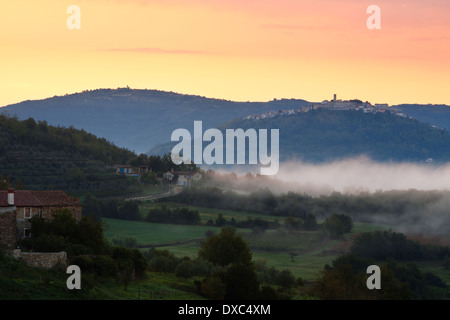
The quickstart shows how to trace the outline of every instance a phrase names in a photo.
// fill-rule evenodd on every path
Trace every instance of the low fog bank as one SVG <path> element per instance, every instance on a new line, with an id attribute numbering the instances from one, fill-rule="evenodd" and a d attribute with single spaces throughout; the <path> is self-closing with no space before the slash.
<path id="1" fill-rule="evenodd" d="M 260 171 L 256 167 L 244 166 L 230 166 L 214 169 L 220 182 L 234 185 L 237 190 L 252 192 L 258 189 L 267 188 L 274 193 L 285 193 L 290 191 L 314 196 L 329 195 L 336 191 L 345 194 L 358 194 L 363 192 L 372 193 L 379 191 L 402 190 L 439 190 L 443 191 L 450 190 L 450 163 L 443 165 L 408 163 L 379 163 L 364 157 L 359 157 L 322 164 L 314 164 L 297 161 L 281 163 L 278 173 L 272 176 L 261 176 L 256 173 Z"/>
<path id="2" fill-rule="evenodd" d="M 394 230 L 405 234 L 416 235 L 428 235 L 450 237 L 450 201 L 449 194 L 443 194 L 441 198 L 419 209 L 412 208 L 402 214 L 397 216 L 373 215 L 370 220 L 376 223 L 385 224 L 391 226 Z"/>
<path id="3" fill-rule="evenodd" d="M 388 193 L 392 197 L 409 202 L 408 209 L 395 215 L 389 214 L 371 214 L 367 212 L 362 213 L 357 219 L 388 225 L 394 229 L 404 233 L 443 235 L 450 235 L 450 164 L 443 165 L 407 163 L 379 163 L 363 157 L 349 159 L 323 164 L 313 164 L 298 162 L 281 163 L 279 173 L 274 176 L 263 176 L 247 173 L 243 169 L 240 173 L 235 167 L 232 174 L 219 170 L 215 175 L 214 181 L 226 188 L 241 194 L 248 194 L 263 189 L 269 190 L 274 194 L 284 194 L 291 192 L 316 198 L 322 196 L 331 196 L 335 192 L 348 196 L 354 196 L 357 202 L 359 195 L 373 196 Z M 429 197 L 432 192 L 432 200 L 423 201 L 421 198 Z"/>
<path id="4" fill-rule="evenodd" d="M 438 166 L 426 163 L 422 164 L 410 163 L 378 163 L 363 157 L 317 165 L 298 162 L 291 162 L 282 164 L 278 173 L 275 178 L 282 182 L 292 183 L 293 182 L 300 184 L 302 191 L 313 194 L 318 192 L 325 194 L 335 191 L 345 193 L 374 192 L 380 190 L 407 190 L 411 189 L 422 190 L 450 190 L 450 164 L 442 165 Z"/>

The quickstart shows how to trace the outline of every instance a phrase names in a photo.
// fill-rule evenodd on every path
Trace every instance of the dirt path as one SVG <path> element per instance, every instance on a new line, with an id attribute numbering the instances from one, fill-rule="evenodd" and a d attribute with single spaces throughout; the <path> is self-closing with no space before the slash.
<path id="1" fill-rule="evenodd" d="M 126 198 L 125 201 L 129 201 L 134 200 L 138 201 L 155 200 L 161 198 L 168 197 L 174 194 L 170 192 L 168 192 L 166 193 L 155 194 L 144 196 L 140 196 L 136 197 Z"/>

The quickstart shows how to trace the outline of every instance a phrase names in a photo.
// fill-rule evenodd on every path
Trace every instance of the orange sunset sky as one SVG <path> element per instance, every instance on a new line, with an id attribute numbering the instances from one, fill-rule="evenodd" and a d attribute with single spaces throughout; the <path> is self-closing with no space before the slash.
<path id="1" fill-rule="evenodd" d="M 419 103 L 450 104 L 450 0 L 373 1 L 351 0 L 295 0 L 86 0 L 16 0 L 0 2 L 0 106 L 31 99 L 38 99 L 101 88 L 129 87 L 139 89 L 155 89 L 239 101 L 267 101 L 276 98 L 298 98 L 314 101 L 330 100 L 335 92 L 341 100 L 357 98 L 375 103 Z M 370 5 L 378 5 L 381 10 L 381 30 L 369 30 L 365 24 L 370 15 L 366 11 Z M 70 16 L 66 11 L 71 4 L 80 7 L 81 29 L 70 30 L 65 23 Z"/>

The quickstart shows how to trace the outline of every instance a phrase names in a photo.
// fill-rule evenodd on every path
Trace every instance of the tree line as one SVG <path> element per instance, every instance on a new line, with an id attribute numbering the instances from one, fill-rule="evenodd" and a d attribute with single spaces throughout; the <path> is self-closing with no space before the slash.
<path id="1" fill-rule="evenodd" d="M 314 229 L 314 220 L 327 218 L 334 214 L 348 214 L 354 221 L 371 222 L 375 216 L 382 221 L 389 221 L 412 212 L 426 212 L 430 206 L 440 202 L 449 195 L 443 191 L 421 191 L 417 190 L 379 191 L 374 193 L 344 194 L 337 192 L 316 197 L 310 195 L 291 192 L 276 194 L 267 189 L 262 189 L 246 194 L 240 194 L 229 189 L 223 189 L 216 186 L 207 186 L 195 186 L 184 190 L 180 193 L 169 198 L 170 201 L 179 203 L 205 207 L 257 213 L 276 216 L 295 217 L 303 220 L 306 226 L 311 221 L 311 229 Z"/>

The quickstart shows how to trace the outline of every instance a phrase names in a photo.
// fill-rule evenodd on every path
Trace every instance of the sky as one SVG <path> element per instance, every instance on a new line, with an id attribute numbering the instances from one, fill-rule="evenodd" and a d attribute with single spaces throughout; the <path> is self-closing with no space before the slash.
<path id="1" fill-rule="evenodd" d="M 450 2 L 446 0 L 373 1 L 355 0 L 246 0 L 38 0 L 1 1 L 0 9 L 0 107 L 26 100 L 38 99 L 102 88 L 128 87 L 139 89 L 154 89 L 238 101 L 266 101 L 283 98 L 294 98 L 317 102 L 337 96 L 341 99 L 359 99 L 376 103 L 398 104 L 403 103 L 450 104 Z M 374 12 L 366 12 L 370 5 L 378 5 L 380 29 L 368 29 L 367 21 L 373 18 Z M 74 4 L 79 10 L 79 16 L 67 9 Z M 78 21 L 80 29 L 68 28 L 68 20 L 71 27 Z"/>

